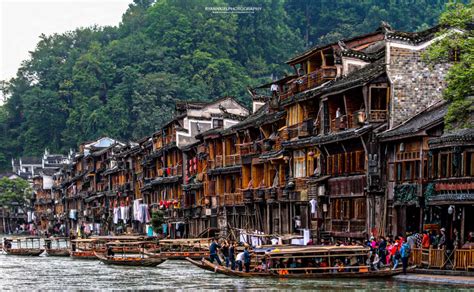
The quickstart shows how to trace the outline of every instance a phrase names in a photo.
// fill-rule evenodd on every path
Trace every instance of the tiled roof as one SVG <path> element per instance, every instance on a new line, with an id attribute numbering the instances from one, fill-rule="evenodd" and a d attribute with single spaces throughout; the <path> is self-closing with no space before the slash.
<path id="1" fill-rule="evenodd" d="M 446 133 L 438 138 L 434 138 L 429 140 L 429 145 L 431 149 L 438 148 L 449 147 L 453 146 L 462 145 L 468 146 L 469 145 L 474 145 L 474 128 L 466 128 L 464 129 L 460 129 L 450 132 Z"/>
<path id="2" fill-rule="evenodd" d="M 444 103 L 439 103 L 426 109 L 408 120 L 402 124 L 394 128 L 379 134 L 378 137 L 384 140 L 388 140 L 392 138 L 403 138 L 407 135 L 411 136 L 415 135 L 424 130 L 434 125 L 442 123 L 448 107 L 448 104 Z"/>

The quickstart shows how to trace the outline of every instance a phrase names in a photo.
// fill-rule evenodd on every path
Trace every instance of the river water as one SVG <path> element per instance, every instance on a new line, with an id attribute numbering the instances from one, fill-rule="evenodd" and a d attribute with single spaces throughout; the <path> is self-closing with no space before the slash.
<path id="1" fill-rule="evenodd" d="M 361 279 L 315 280 L 271 279 L 254 278 L 250 279 L 234 278 L 199 269 L 184 261 L 168 261 L 154 268 L 107 266 L 98 261 L 44 256 L 36 257 L 24 257 L 0 254 L 0 292 L 8 289 L 15 290 L 82 290 L 86 289 L 107 290 L 122 290 L 127 289 L 136 290 L 177 289 L 212 289 L 245 290 L 249 289 L 260 290 L 280 289 L 291 290 L 378 290 L 395 290 L 399 291 L 415 289 L 420 290 L 443 289 L 453 291 L 453 287 L 441 286 L 429 286 L 422 284 L 403 283 L 391 280 L 365 280 Z"/>

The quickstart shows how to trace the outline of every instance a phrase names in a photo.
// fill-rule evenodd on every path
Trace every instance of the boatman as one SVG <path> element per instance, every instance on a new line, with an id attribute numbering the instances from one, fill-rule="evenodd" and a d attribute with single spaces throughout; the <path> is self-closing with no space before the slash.
<path id="1" fill-rule="evenodd" d="M 248 246 L 245 246 L 244 253 L 244 260 L 245 272 L 247 272 L 247 274 L 250 270 L 250 265 L 251 261 L 250 254 Z"/>
<path id="2" fill-rule="evenodd" d="M 218 245 L 217 240 L 216 238 L 213 238 L 209 248 L 210 256 L 210 262 L 213 263 L 215 259 L 219 265 L 222 265 L 221 261 L 217 253 L 218 249 L 222 248 Z"/>

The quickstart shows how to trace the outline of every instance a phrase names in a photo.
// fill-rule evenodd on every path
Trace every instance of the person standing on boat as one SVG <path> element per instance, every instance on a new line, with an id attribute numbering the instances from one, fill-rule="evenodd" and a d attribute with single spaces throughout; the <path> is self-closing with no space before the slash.
<path id="1" fill-rule="evenodd" d="M 245 272 L 247 272 L 247 274 L 250 270 L 250 262 L 251 262 L 250 258 L 250 254 L 248 246 L 246 246 L 244 250 L 244 260 Z"/>
<path id="2" fill-rule="evenodd" d="M 241 252 L 237 254 L 235 263 L 238 267 L 240 272 L 241 271 L 242 271 L 244 259 L 244 252 Z"/>
<path id="3" fill-rule="evenodd" d="M 403 269 L 403 273 L 406 274 L 406 270 L 408 265 L 408 260 L 410 255 L 411 249 L 410 245 L 408 242 L 404 242 L 402 246 L 400 251 L 402 262 Z"/>
<path id="4" fill-rule="evenodd" d="M 217 242 L 217 239 L 215 238 L 214 237 L 209 248 L 210 254 L 210 262 L 213 263 L 215 259 L 219 265 L 222 265 L 222 263 L 217 253 L 217 251 L 221 248 Z"/>
<path id="5" fill-rule="evenodd" d="M 222 246 L 222 254 L 223 254 L 227 269 L 229 266 L 229 261 L 230 263 L 229 254 L 229 244 L 226 239 L 224 242 Z"/>
<path id="6" fill-rule="evenodd" d="M 229 248 L 229 258 L 232 270 L 235 270 L 235 250 L 237 246 L 237 244 L 236 243 L 231 241 Z"/>
<path id="7" fill-rule="evenodd" d="M 114 257 L 114 255 L 115 255 L 113 251 L 112 246 L 109 245 L 107 248 L 107 256 L 110 257 Z"/>

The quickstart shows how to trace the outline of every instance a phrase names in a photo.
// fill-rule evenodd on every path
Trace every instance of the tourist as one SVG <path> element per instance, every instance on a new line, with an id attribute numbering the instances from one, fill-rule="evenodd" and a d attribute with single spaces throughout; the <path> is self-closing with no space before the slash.
<path id="1" fill-rule="evenodd" d="M 223 254 L 227 269 L 229 266 L 229 261 L 230 263 L 229 256 L 229 244 L 226 239 L 224 242 L 221 249 L 222 253 Z"/>
<path id="2" fill-rule="evenodd" d="M 215 259 L 219 265 L 222 265 L 221 261 L 217 253 L 218 249 L 222 248 L 218 245 L 217 240 L 215 237 L 213 240 L 212 238 L 211 244 L 209 248 L 210 256 L 210 262 L 213 263 Z"/>
<path id="3" fill-rule="evenodd" d="M 422 248 L 427 249 L 430 247 L 430 237 L 428 233 L 429 232 L 425 230 L 423 233 L 422 244 Z"/>
<path id="4" fill-rule="evenodd" d="M 384 237 L 382 236 L 380 236 L 379 239 L 379 245 L 378 243 L 379 249 L 378 247 L 379 252 L 378 252 L 382 263 L 385 265 L 387 264 L 386 259 L 386 253 L 387 243 Z"/>
<path id="5" fill-rule="evenodd" d="M 430 235 L 430 244 L 435 247 L 438 245 L 439 239 L 437 235 L 436 230 L 431 230 Z"/>
<path id="6" fill-rule="evenodd" d="M 235 263 L 238 267 L 240 272 L 242 272 L 244 259 L 244 252 L 241 252 L 237 254 Z"/>
<path id="7" fill-rule="evenodd" d="M 375 270 L 379 270 L 380 262 L 380 256 L 376 253 L 375 252 L 374 258 L 371 264 L 372 269 Z"/>
<path id="8" fill-rule="evenodd" d="M 250 254 L 248 246 L 247 245 L 244 249 L 244 258 L 245 272 L 247 272 L 247 274 L 250 270 L 250 262 L 251 262 L 250 258 Z"/>
<path id="9" fill-rule="evenodd" d="M 403 273 L 406 274 L 406 270 L 408 265 L 408 261 L 411 251 L 410 243 L 406 242 L 402 245 L 400 252 L 402 261 L 403 271 Z"/>
<path id="10" fill-rule="evenodd" d="M 416 242 L 416 233 L 413 234 L 409 236 L 407 236 L 407 243 L 409 244 L 410 248 L 411 249 L 415 248 Z"/>
<path id="11" fill-rule="evenodd" d="M 441 249 L 446 248 L 446 243 L 447 245 L 446 239 L 445 228 L 441 228 L 441 236 L 438 243 L 438 248 Z"/>
<path id="12" fill-rule="evenodd" d="M 394 246 L 392 248 L 392 253 L 391 251 L 392 256 L 392 260 L 394 264 L 393 269 L 394 271 L 397 267 L 401 256 L 399 248 L 399 243 L 397 242 L 395 242 Z"/>
<path id="13" fill-rule="evenodd" d="M 231 241 L 229 248 L 229 258 L 232 270 L 235 270 L 235 252 L 237 245 L 236 243 Z"/>
<path id="14" fill-rule="evenodd" d="M 459 248 L 460 242 L 459 233 L 456 228 L 454 228 L 453 233 L 453 248 L 455 249 Z"/>

